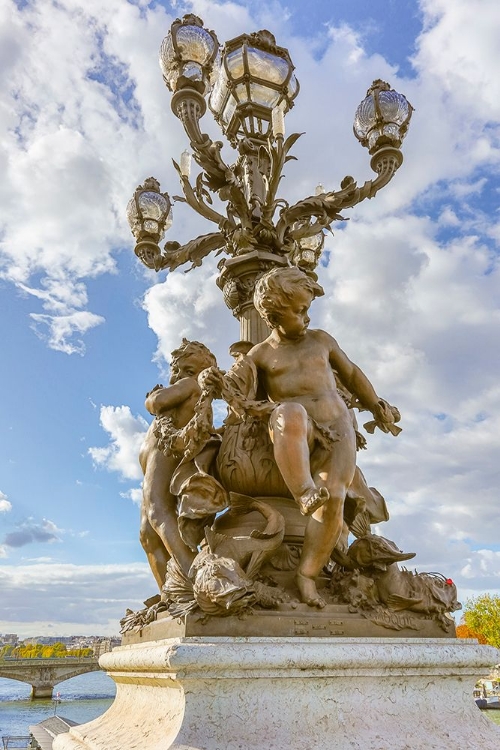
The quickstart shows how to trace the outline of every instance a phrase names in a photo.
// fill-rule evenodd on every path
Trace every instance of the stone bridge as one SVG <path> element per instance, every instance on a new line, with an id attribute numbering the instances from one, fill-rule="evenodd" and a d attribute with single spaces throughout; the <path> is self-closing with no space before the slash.
<path id="1" fill-rule="evenodd" d="M 16 658 L 0 660 L 0 677 L 9 678 L 28 683 L 32 686 L 31 693 L 31 698 L 51 698 L 54 686 L 63 681 L 82 674 L 100 670 L 98 659 L 94 657 L 65 657 L 61 658 L 38 658 L 28 659 Z"/>

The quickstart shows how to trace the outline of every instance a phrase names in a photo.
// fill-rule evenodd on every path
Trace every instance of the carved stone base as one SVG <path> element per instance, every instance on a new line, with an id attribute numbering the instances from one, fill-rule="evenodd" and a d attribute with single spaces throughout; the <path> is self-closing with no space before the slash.
<path id="1" fill-rule="evenodd" d="M 280 604 L 276 610 L 255 610 L 247 616 L 207 617 L 200 612 L 192 613 L 181 619 L 173 619 L 166 613 L 159 613 L 155 621 L 138 629 L 128 631 L 122 636 L 124 645 L 171 638 L 200 637 L 267 637 L 292 638 L 305 636 L 327 638 L 335 637 L 348 638 L 370 637 L 375 638 L 441 638 L 450 639 L 455 637 L 455 624 L 453 618 L 448 620 L 449 625 L 447 630 L 437 621 L 409 611 L 393 612 L 386 610 L 367 613 L 366 617 L 356 611 L 351 611 L 348 605 L 328 605 L 323 609 L 314 609 L 305 604 Z"/>
<path id="2" fill-rule="evenodd" d="M 178 638 L 121 647 L 101 657 L 100 663 L 117 683 L 117 696 L 111 708 L 101 717 L 55 738 L 53 750 L 251 750 L 327 750 L 457 750 L 499 750 L 500 729 L 480 713 L 471 695 L 475 680 L 500 659 L 500 653 L 492 647 L 480 646 L 474 641 L 389 638 L 219 638 Z"/>

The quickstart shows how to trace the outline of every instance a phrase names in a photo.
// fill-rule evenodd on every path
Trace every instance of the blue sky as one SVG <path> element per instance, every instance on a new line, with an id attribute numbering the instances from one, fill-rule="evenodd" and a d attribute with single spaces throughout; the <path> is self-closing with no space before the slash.
<path id="1" fill-rule="evenodd" d="M 191 273 L 153 274 L 137 263 L 125 216 L 126 203 L 137 185 L 152 173 L 172 195 L 180 191 L 171 161 L 188 145 L 181 124 L 173 115 L 157 62 L 158 48 L 173 19 L 193 10 L 223 41 L 244 32 L 268 27 L 291 54 L 302 89 L 287 119 L 287 132 L 306 131 L 293 150 L 300 160 L 287 165 L 283 196 L 295 200 L 310 194 L 318 182 L 333 190 L 348 173 L 360 182 L 371 177 L 368 155 L 352 135 L 353 113 L 374 78 L 382 77 L 407 96 L 416 109 L 404 147 L 405 162 L 391 184 L 375 200 L 348 211 L 349 221 L 327 240 L 328 262 L 320 272 L 327 294 L 314 305 L 312 326 L 327 328 L 387 399 L 401 408 L 404 432 L 397 440 L 375 436 L 359 460 L 369 482 L 385 495 L 392 519 L 379 530 L 406 550 L 417 552 L 417 568 L 441 571 L 456 580 L 461 598 L 485 591 L 499 592 L 500 559 L 499 460 L 500 439 L 499 334 L 499 244 L 500 84 L 498 80 L 500 16 L 495 0 L 480 0 L 480 14 L 465 0 L 295 2 L 147 2 L 76 0 L 3 1 L 0 10 L 0 166 L 0 329 L 3 355 L 0 376 L 0 633 L 115 633 L 126 606 L 136 607 L 156 590 L 138 541 L 140 474 L 135 456 L 148 419 L 143 396 L 155 383 L 168 379 L 168 354 L 184 336 L 202 340 L 214 350 L 222 367 L 229 365 L 228 345 L 240 336 L 215 284 L 216 268 L 213 259 Z M 211 229 L 177 204 L 169 239 L 186 240 Z M 208 114 L 203 125 L 213 136 L 218 132 Z"/>

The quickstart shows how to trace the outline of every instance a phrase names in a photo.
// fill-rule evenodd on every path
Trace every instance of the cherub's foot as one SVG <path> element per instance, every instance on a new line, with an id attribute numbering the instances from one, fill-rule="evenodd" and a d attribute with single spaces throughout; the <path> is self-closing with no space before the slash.
<path id="1" fill-rule="evenodd" d="M 296 580 L 302 602 L 307 604 L 312 607 L 323 608 L 326 606 L 326 602 L 318 593 L 314 579 L 305 576 L 297 572 L 296 576 Z"/>
<path id="2" fill-rule="evenodd" d="M 330 497 L 329 493 L 326 487 L 322 487 L 318 488 L 314 487 L 303 494 L 298 500 L 299 509 L 302 515 L 310 515 L 317 509 L 323 505 Z"/>

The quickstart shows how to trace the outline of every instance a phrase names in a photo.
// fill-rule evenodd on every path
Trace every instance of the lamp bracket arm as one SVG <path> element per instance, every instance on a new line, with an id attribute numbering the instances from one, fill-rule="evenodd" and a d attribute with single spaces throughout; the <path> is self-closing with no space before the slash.
<path id="1" fill-rule="evenodd" d="M 186 272 L 201 265 L 204 258 L 215 250 L 220 250 L 224 247 L 226 240 L 225 235 L 221 232 L 216 232 L 199 236 L 182 245 L 178 242 L 172 241 L 167 242 L 164 247 L 164 252 L 161 257 L 161 264 L 156 270 L 167 268 L 171 271 L 188 262 L 193 263 Z"/>
<path id="2" fill-rule="evenodd" d="M 342 209 L 351 208 L 367 198 L 372 199 L 377 192 L 388 184 L 403 161 L 403 156 L 399 149 L 392 147 L 384 147 L 374 154 L 371 161 L 371 166 L 378 174 L 374 180 L 367 180 L 360 188 L 351 176 L 346 176 L 341 183 L 341 189 L 316 196 L 311 196 L 287 208 L 282 211 L 276 228 L 278 236 L 282 239 L 287 231 L 295 222 L 307 220 L 316 216 L 321 223 L 328 217 L 329 221 L 324 226 L 335 220 L 346 220 L 339 213 Z"/>
<path id="3" fill-rule="evenodd" d="M 331 220 L 327 215 L 313 222 L 310 221 L 310 220 L 293 229 L 289 232 L 289 236 L 295 240 L 298 241 L 314 236 L 324 229 L 327 229 L 331 231 Z M 339 217 L 339 220 L 347 221 L 346 217 Z"/>
<path id="4" fill-rule="evenodd" d="M 178 164 L 173 159 L 173 163 L 179 175 L 181 184 L 186 201 L 194 210 L 205 218 L 215 223 L 223 230 L 231 230 L 236 226 L 232 217 L 225 217 L 207 204 L 203 197 L 204 191 L 200 189 L 200 184 L 197 185 L 197 189 L 194 189 L 186 175 L 183 175 Z"/>

